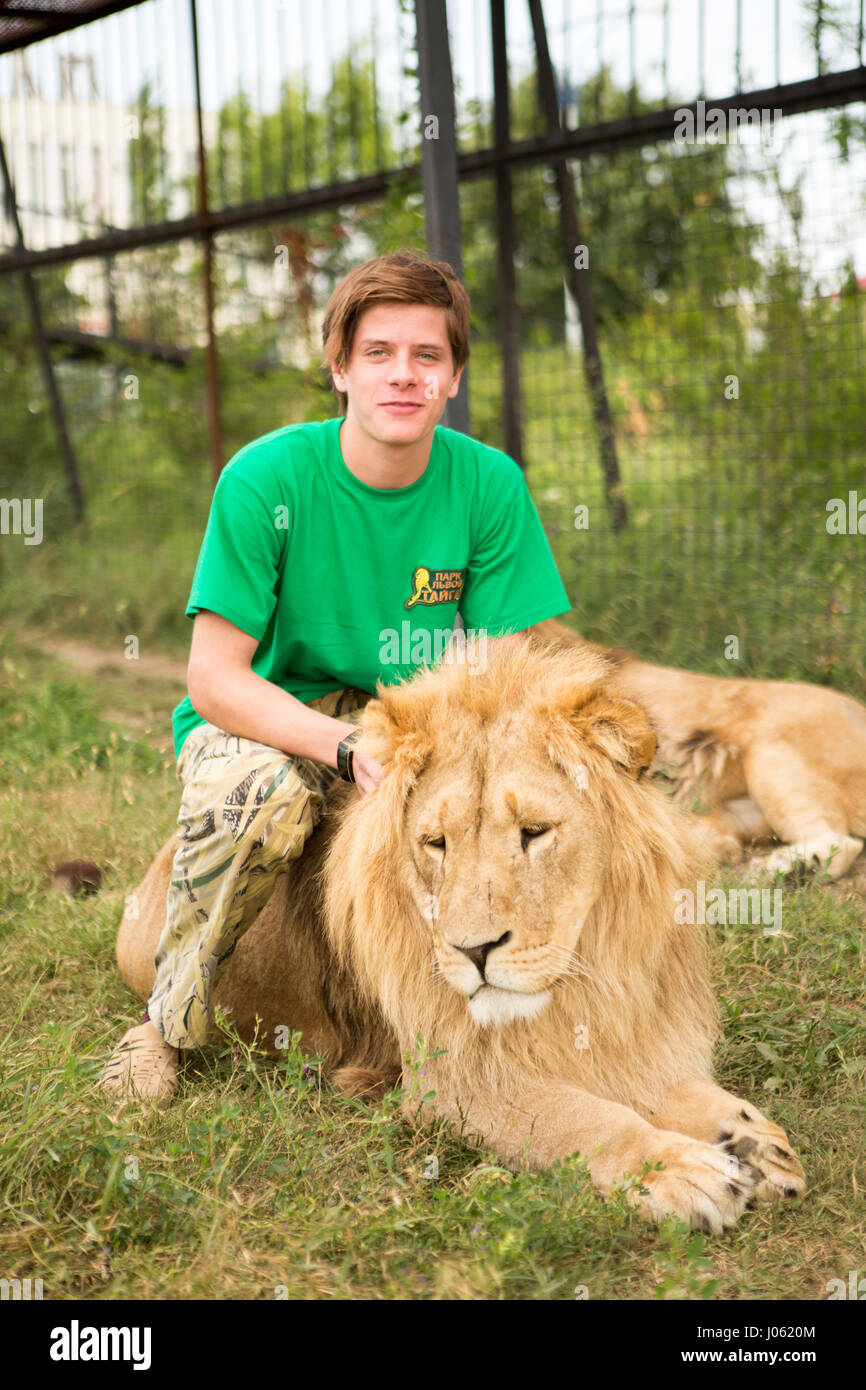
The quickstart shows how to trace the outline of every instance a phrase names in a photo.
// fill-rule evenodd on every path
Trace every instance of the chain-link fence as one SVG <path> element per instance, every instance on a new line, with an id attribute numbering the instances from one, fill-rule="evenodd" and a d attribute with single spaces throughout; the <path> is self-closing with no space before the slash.
<path id="1" fill-rule="evenodd" d="M 546 3 L 544 12 L 562 122 L 581 139 L 552 152 L 528 7 L 508 1 L 511 170 L 522 459 L 580 625 L 587 635 L 725 674 L 797 675 L 862 689 L 866 471 L 863 460 L 866 118 L 862 3 L 812 4 Z M 0 498 L 43 499 L 41 544 L 0 545 L 4 611 L 36 626 L 64 626 L 117 642 L 130 631 L 179 650 L 189 638 L 182 612 L 211 494 L 209 395 L 194 57 L 187 5 L 151 0 L 93 24 L 0 56 L 0 121 L 24 248 L 18 247 L 8 195 L 0 273 Z M 425 242 L 419 167 L 427 114 L 418 96 L 412 7 L 387 0 L 328 4 L 220 2 L 198 10 L 198 48 L 223 462 L 248 440 L 287 423 L 337 413 L 319 359 L 321 310 L 338 276 L 364 256 Z M 501 301 L 496 265 L 500 243 L 489 6 L 479 0 L 449 10 L 457 114 L 464 274 L 474 307 L 470 394 L 473 435 L 505 448 Z M 596 411 L 585 373 L 586 320 L 574 286 L 590 289 L 626 520 L 615 527 Z M 35 283 L 87 514 L 77 522 L 31 324 L 23 267 Z M 580 235 L 566 264 L 556 158 L 567 157 Z M 731 99 L 695 105 L 700 96 L 777 93 L 738 124 Z M 692 121 L 662 119 L 680 102 Z"/>

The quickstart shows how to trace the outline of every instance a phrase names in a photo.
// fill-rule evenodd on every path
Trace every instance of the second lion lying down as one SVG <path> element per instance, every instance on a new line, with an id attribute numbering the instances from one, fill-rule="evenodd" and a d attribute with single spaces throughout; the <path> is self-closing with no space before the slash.
<path id="1" fill-rule="evenodd" d="M 707 871 L 701 843 L 679 810 L 641 776 L 656 752 L 655 737 L 640 707 L 609 692 L 606 661 L 587 647 L 547 651 L 528 645 L 492 651 L 484 671 L 458 661 L 383 690 L 364 709 L 362 744 L 387 770 L 379 789 L 363 798 L 343 782 L 334 785 L 322 824 L 234 952 L 214 996 L 243 1036 L 274 1039 L 277 1027 L 299 1030 L 305 1051 L 321 1056 L 335 1083 L 350 1086 L 378 1076 L 399 1077 L 401 1060 L 426 1047 L 420 1082 L 428 1109 L 510 1164 L 538 1169 L 580 1151 L 601 1190 L 659 1160 L 629 1197 L 655 1220 L 671 1214 L 715 1233 L 736 1221 L 748 1203 L 802 1195 L 805 1177 L 782 1129 L 712 1080 L 715 1009 L 699 928 L 674 921 L 675 891 L 694 885 Z M 135 895 L 139 916 L 123 918 L 117 949 L 122 974 L 142 999 L 149 994 L 175 838 L 171 838 Z"/>
<path id="2" fill-rule="evenodd" d="M 548 646 L 588 646 L 606 661 L 611 692 L 637 702 L 648 712 L 659 742 L 652 772 L 670 785 L 678 802 L 699 804 L 705 829 L 719 861 L 736 861 L 751 841 L 773 837 L 781 843 L 757 868 L 795 874 L 800 866 L 819 870 L 835 880 L 847 873 L 863 849 L 866 838 L 866 707 L 848 695 L 802 682 L 718 677 L 654 665 L 627 651 L 597 647 L 554 618 L 534 627 L 535 638 Z"/>

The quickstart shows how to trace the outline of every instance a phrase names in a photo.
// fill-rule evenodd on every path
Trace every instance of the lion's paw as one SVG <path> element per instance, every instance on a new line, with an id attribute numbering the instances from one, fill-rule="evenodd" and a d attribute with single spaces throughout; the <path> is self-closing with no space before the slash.
<path id="1" fill-rule="evenodd" d="M 754 1195 L 756 1174 L 716 1146 L 672 1133 L 659 1133 L 653 1141 L 653 1153 L 642 1156 L 651 1160 L 661 1160 L 665 1167 L 650 1171 L 641 1181 L 645 1192 L 634 1189 L 628 1200 L 657 1222 L 670 1215 L 684 1221 L 693 1227 L 713 1234 L 719 1234 L 738 1220 Z"/>
<path id="2" fill-rule="evenodd" d="M 752 1169 L 755 1175 L 753 1198 L 758 1201 L 774 1201 L 781 1198 L 794 1198 L 802 1196 L 806 1190 L 806 1180 L 804 1170 L 792 1150 L 784 1130 L 745 1106 L 721 1120 L 715 1143 L 721 1150 L 737 1160 L 744 1169 Z"/>
<path id="3" fill-rule="evenodd" d="M 864 840 L 838 832 L 827 832 L 798 843 L 785 845 L 768 856 L 753 861 L 753 866 L 759 871 L 784 875 L 785 881 L 792 886 L 806 881 L 811 874 L 822 872 L 834 880 L 840 878 L 847 872 L 864 847 Z"/>

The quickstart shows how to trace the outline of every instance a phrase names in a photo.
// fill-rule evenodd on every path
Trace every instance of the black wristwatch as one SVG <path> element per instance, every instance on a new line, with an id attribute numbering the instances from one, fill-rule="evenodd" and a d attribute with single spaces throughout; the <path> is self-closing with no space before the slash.
<path id="1" fill-rule="evenodd" d="M 337 751 L 337 767 L 338 775 L 344 780 L 351 783 L 355 782 L 353 767 L 354 751 L 353 746 L 361 736 L 362 732 L 360 727 L 355 726 L 352 731 L 339 743 Z"/>

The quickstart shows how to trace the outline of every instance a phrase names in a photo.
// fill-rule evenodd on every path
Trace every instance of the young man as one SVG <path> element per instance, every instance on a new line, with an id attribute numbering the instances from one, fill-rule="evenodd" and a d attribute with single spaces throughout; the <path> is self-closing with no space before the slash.
<path id="1" fill-rule="evenodd" d="M 188 676 L 189 696 L 174 711 L 175 746 L 183 792 L 179 820 L 183 840 L 174 862 L 164 931 L 156 955 L 156 978 L 144 1022 L 124 1036 L 102 1076 L 103 1089 L 166 1099 L 176 1091 L 181 1053 L 204 1043 L 211 992 L 235 946 L 320 820 L 326 791 L 338 775 L 356 783 L 360 795 L 373 794 L 384 772 L 375 760 L 351 749 L 353 721 L 380 681 L 394 684 L 436 653 L 460 612 L 465 626 L 495 641 L 571 608 L 521 471 L 508 456 L 438 425 L 448 399 L 456 395 L 469 351 L 469 300 L 449 265 L 406 252 L 370 260 L 347 274 L 330 297 L 323 324 L 324 353 L 345 417 L 279 429 L 245 446 L 227 465 L 218 482 L 186 612 L 194 621 Z"/>

